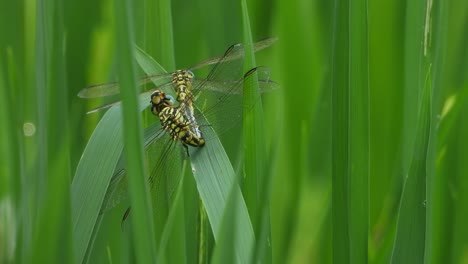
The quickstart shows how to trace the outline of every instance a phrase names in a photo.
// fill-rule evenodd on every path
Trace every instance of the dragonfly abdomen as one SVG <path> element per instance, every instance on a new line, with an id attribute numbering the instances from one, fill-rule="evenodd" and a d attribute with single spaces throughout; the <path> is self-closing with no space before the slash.
<path id="1" fill-rule="evenodd" d="M 176 70 L 172 75 L 172 84 L 176 92 L 177 96 L 177 100 L 179 103 L 178 111 L 181 113 L 183 122 L 188 123 L 187 130 L 180 131 L 184 134 L 180 138 L 184 143 L 193 146 L 203 146 L 205 142 L 201 131 L 199 127 L 195 118 L 193 105 L 192 84 L 194 75 L 191 71 L 187 70 Z"/>
<path id="2" fill-rule="evenodd" d="M 179 107 L 166 107 L 158 114 L 162 126 L 165 131 L 168 132 L 173 140 L 180 140 L 184 144 L 189 145 L 195 147 L 200 147 L 204 145 L 205 141 L 201 134 L 193 131 L 199 131 L 197 124 L 194 124 L 185 118 L 181 112 Z"/>
<path id="3" fill-rule="evenodd" d="M 185 70 L 176 70 L 172 75 L 172 83 L 177 95 L 177 101 L 179 102 L 186 101 L 191 103 L 191 98 L 189 98 L 191 95 L 192 84 L 194 76 L 194 75 L 191 71 Z"/>
<path id="4" fill-rule="evenodd" d="M 163 129 L 168 132 L 173 140 L 180 140 L 184 144 L 196 147 L 200 147 L 204 145 L 205 141 L 197 124 L 194 117 L 188 113 L 193 113 L 193 110 L 191 111 L 189 106 L 184 103 L 177 107 L 173 107 L 173 98 L 158 90 L 157 89 L 151 96 L 151 109 L 153 113 L 159 117 Z"/>

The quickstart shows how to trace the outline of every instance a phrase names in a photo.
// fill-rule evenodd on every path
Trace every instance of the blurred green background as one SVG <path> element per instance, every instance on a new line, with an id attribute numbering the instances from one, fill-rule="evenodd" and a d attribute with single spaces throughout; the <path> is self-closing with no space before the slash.
<path id="1" fill-rule="evenodd" d="M 298 263 L 468 263 L 468 47 L 468 0 L 431 1 L 318 1 L 251 1 L 247 3 L 253 41 L 269 36 L 279 37 L 276 44 L 256 54 L 256 64 L 271 68 L 271 78 L 282 88 L 263 97 L 265 133 L 261 143 L 266 153 L 262 161 L 265 178 L 259 175 L 256 185 L 246 180 L 242 187 L 255 234 L 251 262 Z M 107 263 L 134 262 L 139 251 L 135 247 L 137 238 L 128 229 L 123 231 L 120 226 L 125 206 L 118 206 L 96 221 L 93 238 L 84 242 L 75 239 L 81 228 L 73 219 L 81 213 L 72 206 L 72 195 L 85 190 L 74 190 L 72 184 L 77 166 L 91 134 L 99 121 L 100 115 L 86 115 L 87 111 L 104 102 L 79 99 L 76 93 L 86 86 L 115 80 L 121 71 L 118 37 L 126 25 L 132 34 L 126 41 L 133 41 L 169 71 L 193 65 L 207 58 L 221 54 L 229 45 L 244 41 L 249 32 L 243 25 L 242 1 L 180 1 L 41 0 L 35 1 L 0 1 L 0 263 L 67 263 L 74 262 Z M 230 229 L 229 221 L 221 228 L 223 236 L 215 242 L 201 203 L 190 203 L 186 197 L 186 207 L 162 219 L 161 233 L 174 223 L 166 237 L 157 237 L 154 244 L 166 252 L 155 250 L 161 262 L 236 262 L 230 254 L 231 238 L 244 232 L 241 228 Z M 239 130 L 222 140 L 230 158 L 237 156 Z M 188 172 L 183 192 L 198 199 L 192 175 Z M 145 110 L 142 118 L 145 124 L 156 120 Z M 256 199 L 249 199 L 247 192 L 255 188 Z M 251 211 L 253 201 L 259 204 L 258 210 Z M 87 249 L 78 254 L 76 247 Z"/>

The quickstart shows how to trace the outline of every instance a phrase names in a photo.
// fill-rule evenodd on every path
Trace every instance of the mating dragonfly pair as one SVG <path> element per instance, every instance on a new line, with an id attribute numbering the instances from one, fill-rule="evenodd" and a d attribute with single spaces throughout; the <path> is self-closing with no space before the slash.
<path id="1" fill-rule="evenodd" d="M 242 96 L 243 83 L 248 82 L 254 78 L 258 81 L 260 92 L 265 93 L 276 89 L 280 86 L 269 79 L 270 72 L 266 67 L 260 67 L 254 68 L 243 74 L 242 70 L 243 66 L 244 48 L 242 44 L 235 44 L 228 48 L 223 55 L 206 60 L 190 68 L 183 70 L 178 70 L 172 73 L 145 76 L 140 79 L 140 86 L 152 82 L 157 86 L 148 92 L 151 93 L 150 105 L 152 113 L 159 117 L 160 129 L 149 129 L 151 134 L 145 144 L 145 149 L 149 152 L 152 146 L 159 149 L 159 157 L 153 165 L 149 179 L 150 185 L 152 190 L 163 167 L 171 167 L 176 142 L 180 141 L 183 146 L 201 147 L 216 136 L 204 131 L 208 127 L 213 128 L 219 135 L 241 121 L 242 109 L 252 109 L 253 105 L 247 106 L 242 104 Z M 122 186 L 122 179 L 126 172 L 124 168 L 116 170 L 105 198 L 101 213 L 106 211 L 119 203 L 126 188 Z M 77 96 L 83 98 L 95 98 L 119 94 L 119 83 L 109 83 L 90 86 L 82 90 Z M 270 46 L 275 42 L 277 38 L 268 38 L 254 43 L 253 50 L 258 51 Z M 213 66 L 205 79 L 197 79 L 193 72 L 207 67 Z M 114 102 L 87 112 L 92 113 L 110 107 L 120 102 Z M 169 95 L 171 93 L 175 93 L 176 99 Z M 169 133 L 170 139 L 162 136 Z M 128 215 L 128 209 L 123 219 Z M 254 104 L 259 101 L 255 99 Z"/>

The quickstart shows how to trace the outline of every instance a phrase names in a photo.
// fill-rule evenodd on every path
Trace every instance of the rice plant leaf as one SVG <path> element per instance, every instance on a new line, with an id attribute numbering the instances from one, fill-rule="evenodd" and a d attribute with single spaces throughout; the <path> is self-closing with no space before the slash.
<path id="1" fill-rule="evenodd" d="M 154 231 L 153 211 L 148 180 L 148 171 L 145 169 L 144 160 L 142 122 L 138 109 L 138 97 L 136 87 L 137 82 L 135 77 L 136 73 L 133 48 L 134 38 L 133 17 L 129 10 L 132 1 L 126 0 L 121 0 L 116 2 L 114 12 L 116 17 L 119 17 L 116 22 L 116 37 L 118 60 L 117 68 L 122 89 L 121 88 L 123 108 L 122 114 L 123 120 L 123 138 L 125 145 L 125 153 L 126 167 L 128 174 L 128 191 L 131 204 L 133 220 L 131 221 L 133 242 L 132 248 L 135 252 L 136 261 L 140 263 L 156 263 L 156 245 Z"/>
<path id="2" fill-rule="evenodd" d="M 267 243 L 259 243 L 271 240 L 271 229 L 269 217 L 270 213 L 269 204 L 270 204 L 269 193 L 268 175 L 266 172 L 266 152 L 265 129 L 262 101 L 260 99 L 250 111 L 250 107 L 259 97 L 259 84 L 254 77 L 251 81 L 244 83 L 243 104 L 244 102 L 243 123 L 243 141 L 244 173 L 243 190 L 257 241 L 253 253 L 251 261 L 261 263 L 271 263 L 272 259 L 271 244 Z M 248 8 L 246 0 L 240 0 L 241 7 L 245 58 L 244 67 L 244 72 L 257 66 L 256 65 Z M 234 233 L 238 234 L 237 226 L 230 227 Z M 234 201 L 237 197 L 233 196 Z"/>
<path id="3" fill-rule="evenodd" d="M 350 263 L 349 210 L 348 206 L 349 192 L 349 180 L 350 176 L 349 161 L 349 114 L 350 109 L 349 104 L 349 55 L 349 29 L 348 24 L 349 18 L 349 1 L 337 0 L 335 2 L 334 27 L 333 32 L 334 36 L 333 45 L 332 80 L 332 112 L 331 116 L 332 132 L 332 196 L 333 258 L 334 263 Z"/>
<path id="4" fill-rule="evenodd" d="M 96 223 L 101 206 L 108 186 L 117 163 L 123 151 L 121 110 L 121 106 L 114 106 L 107 111 L 96 127 L 83 153 L 74 176 L 71 188 L 72 218 L 73 236 L 75 241 L 74 245 L 75 259 L 77 263 L 81 263 L 84 257 L 90 241 L 92 232 Z"/>
<path id="5" fill-rule="evenodd" d="M 349 221 L 350 251 L 350 263 L 368 263 L 368 241 L 369 219 L 369 180 L 370 156 L 369 129 L 369 110 L 368 47 L 367 0 L 350 1 L 349 20 L 350 28 L 354 29 L 349 33 L 349 117 L 348 121 L 349 127 L 349 174 Z"/>
<path id="6" fill-rule="evenodd" d="M 392 263 L 423 263 L 425 251 L 426 213 L 426 186 L 427 170 L 426 166 L 431 124 L 431 109 L 432 105 L 431 86 L 430 78 L 427 79 L 420 106 L 418 128 L 413 157 L 409 171 L 404 183 L 403 191 L 400 203 L 396 237 L 395 239 L 392 257 Z"/>

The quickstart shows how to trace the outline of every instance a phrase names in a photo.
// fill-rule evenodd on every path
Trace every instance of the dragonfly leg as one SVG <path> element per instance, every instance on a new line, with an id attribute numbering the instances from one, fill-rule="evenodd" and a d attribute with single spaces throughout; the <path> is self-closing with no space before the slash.
<path id="1" fill-rule="evenodd" d="M 124 229 L 124 228 L 126 220 L 128 217 L 130 213 L 131 207 L 128 207 L 125 212 L 122 218 L 121 223 L 121 229 L 123 233 Z"/>
<path id="2" fill-rule="evenodd" d="M 188 157 L 190 157 L 189 150 L 188 151 L 188 146 L 187 145 L 183 143 L 184 144 L 182 144 L 185 150 Z"/>

